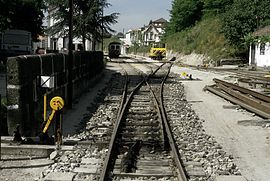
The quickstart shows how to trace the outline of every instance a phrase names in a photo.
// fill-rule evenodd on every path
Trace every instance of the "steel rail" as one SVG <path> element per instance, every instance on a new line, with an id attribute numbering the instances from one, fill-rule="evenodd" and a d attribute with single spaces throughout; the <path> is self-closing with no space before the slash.
<path id="1" fill-rule="evenodd" d="M 234 70 L 230 71 L 236 74 L 239 74 L 237 75 L 245 78 L 248 78 L 246 77 L 257 80 L 265 81 L 269 81 L 270 79 L 266 77 L 264 77 L 262 76 L 267 74 L 267 72 L 263 73 L 260 73 L 261 75 L 256 74 L 258 75 L 250 75 L 250 73 L 244 72 L 239 72 Z"/>
<path id="2" fill-rule="evenodd" d="M 270 119 L 268 118 L 270 118 L 270 114 L 267 113 L 258 109 L 257 108 L 247 104 L 244 102 L 243 102 L 236 98 L 222 92 L 216 88 L 215 88 L 212 86 L 207 86 L 206 85 L 205 90 L 207 90 L 233 103 L 237 104 L 246 109 L 257 114 L 258 115 L 264 118 Z"/>
<path id="3" fill-rule="evenodd" d="M 223 90 L 223 91 L 236 98 L 249 105 L 253 107 L 255 107 L 260 110 L 266 113 L 270 114 L 270 108 L 269 104 L 266 104 L 266 103 L 254 98 L 244 94 L 238 92 L 229 87 L 229 88 L 225 86 L 222 84 L 217 84 L 219 88 Z"/>
<path id="4" fill-rule="evenodd" d="M 255 84 L 253 85 L 257 84 L 261 84 L 265 86 L 270 85 L 270 82 L 268 81 L 256 80 L 249 78 L 238 78 L 238 82 L 241 82 L 251 84 Z"/>
<path id="5" fill-rule="evenodd" d="M 162 132 L 161 136 L 162 134 L 163 140 L 163 148 L 165 148 L 166 144 L 166 135 L 164 127 L 162 114 L 161 109 L 159 105 L 158 99 L 157 98 L 154 92 L 151 87 L 147 81 L 145 81 L 150 90 L 152 96 L 154 101 L 155 106 L 156 106 L 160 122 Z"/>
<path id="6" fill-rule="evenodd" d="M 269 102 L 270 104 L 270 97 L 255 91 L 253 91 L 249 89 L 247 89 L 243 87 L 241 87 L 231 83 L 223 81 L 219 79 L 215 79 L 217 78 L 213 79 L 214 82 L 219 83 L 232 88 L 241 92 L 252 95 L 252 96 L 262 100 L 266 102 Z"/>
<path id="7" fill-rule="evenodd" d="M 99 179 L 100 181 L 104 181 L 108 180 L 108 175 L 109 170 L 108 170 L 111 158 L 112 158 L 112 150 L 114 150 L 115 146 L 116 138 L 119 128 L 123 115 L 124 111 L 123 111 L 127 105 L 126 98 L 127 100 L 127 92 L 128 76 L 126 73 L 126 82 L 124 87 L 124 91 L 123 92 L 120 106 L 117 117 L 116 122 L 116 126 L 115 126 L 112 134 L 112 138 L 111 138 L 108 150 L 108 153 L 104 161 L 103 168 Z"/>
<path id="8" fill-rule="evenodd" d="M 172 152 L 174 156 L 173 158 L 176 165 L 178 169 L 178 180 L 181 181 L 187 181 L 188 179 L 186 171 L 183 167 L 183 163 L 182 161 L 173 137 L 171 129 L 168 122 L 167 116 L 163 102 L 164 100 L 163 95 L 164 85 L 169 75 L 172 64 L 171 64 L 167 73 L 162 82 L 160 92 L 160 103 L 164 126 L 165 126 L 166 132 L 169 142 Z"/>

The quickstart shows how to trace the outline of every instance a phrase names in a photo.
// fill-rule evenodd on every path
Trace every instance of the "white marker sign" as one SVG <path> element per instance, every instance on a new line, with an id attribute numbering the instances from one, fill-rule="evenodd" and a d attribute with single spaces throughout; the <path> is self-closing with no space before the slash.
<path id="1" fill-rule="evenodd" d="M 41 76 L 41 87 L 48 88 L 54 88 L 54 77 L 52 76 Z"/>

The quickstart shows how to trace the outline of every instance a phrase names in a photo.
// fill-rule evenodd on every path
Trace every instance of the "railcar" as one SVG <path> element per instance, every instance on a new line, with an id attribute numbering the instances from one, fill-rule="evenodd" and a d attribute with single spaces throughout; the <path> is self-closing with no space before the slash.
<path id="1" fill-rule="evenodd" d="M 121 52 L 121 43 L 117 42 L 111 42 L 109 45 L 108 49 L 109 53 L 109 57 L 112 58 L 118 58 L 120 56 Z"/>
<path id="2" fill-rule="evenodd" d="M 165 56 L 166 58 L 166 51 L 165 44 L 161 43 L 157 43 L 159 44 L 156 44 L 150 49 L 149 56 L 151 59 L 158 60 L 162 60 Z"/>

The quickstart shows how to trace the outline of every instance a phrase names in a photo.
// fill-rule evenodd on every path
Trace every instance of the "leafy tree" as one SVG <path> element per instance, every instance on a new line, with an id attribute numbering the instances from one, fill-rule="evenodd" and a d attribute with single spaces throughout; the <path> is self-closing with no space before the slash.
<path id="1" fill-rule="evenodd" d="M 45 8 L 42 0 L 14 0 L 10 1 L 6 0 L 0 0 L 0 31 L 2 31 L 6 29 L 20 29 L 30 31 L 32 34 L 33 40 L 36 40 L 38 35 L 42 33 L 43 29 L 42 28 L 42 20 L 44 16 L 43 11 L 41 10 Z"/>
<path id="2" fill-rule="evenodd" d="M 121 32 L 118 32 L 116 36 L 120 38 L 124 38 L 125 35 Z"/>
<path id="3" fill-rule="evenodd" d="M 235 45 L 241 48 L 242 47 L 243 49 L 244 40 L 245 42 L 244 37 L 250 33 L 254 32 L 255 30 L 261 26 L 265 26 L 268 22 L 269 24 L 270 16 L 270 5 L 269 0 L 259 0 L 261 1 L 255 0 L 257 1 L 251 0 L 235 0 L 233 4 L 227 8 L 226 12 L 224 14 L 223 19 L 223 25 L 222 29 L 226 37 L 232 45 Z"/>
<path id="4" fill-rule="evenodd" d="M 114 32 L 110 27 L 110 25 L 116 23 L 116 19 L 118 18 L 118 13 L 113 13 L 109 15 L 103 15 L 103 9 L 108 7 L 111 5 L 105 0 L 75 0 L 74 3 L 73 21 L 74 29 L 74 35 L 77 37 L 82 37 L 84 45 L 86 39 L 91 40 L 95 43 L 95 41 L 101 41 L 103 33 Z M 68 23 L 68 1 L 64 0 L 47 0 L 48 5 L 51 7 L 57 7 L 52 12 L 53 17 L 58 22 L 48 29 L 48 33 L 55 34 L 66 35 L 68 29 L 64 28 Z"/>
<path id="5" fill-rule="evenodd" d="M 46 5 L 48 8 L 48 12 L 50 17 L 51 15 L 55 21 L 54 20 L 54 24 L 52 27 L 49 23 L 49 28 L 46 29 L 46 31 L 53 35 L 58 34 L 61 36 L 63 36 L 67 34 L 68 33 L 68 29 L 66 28 L 68 25 L 69 13 L 68 8 L 69 4 L 67 3 L 70 1 L 66 0 L 46 0 Z"/>
<path id="6" fill-rule="evenodd" d="M 203 4 L 204 4 L 203 7 L 204 11 L 211 11 L 222 12 L 224 11 L 226 6 L 231 5 L 233 2 L 233 0 L 202 0 Z"/>
<path id="7" fill-rule="evenodd" d="M 195 24 L 196 21 L 200 20 L 200 19 L 202 15 L 202 10 L 203 4 L 201 1 L 195 0 L 174 0 L 172 3 L 172 9 L 170 12 L 171 16 L 170 21 L 166 29 L 166 33 L 169 34 L 176 33 L 174 32 L 179 32 Z"/>

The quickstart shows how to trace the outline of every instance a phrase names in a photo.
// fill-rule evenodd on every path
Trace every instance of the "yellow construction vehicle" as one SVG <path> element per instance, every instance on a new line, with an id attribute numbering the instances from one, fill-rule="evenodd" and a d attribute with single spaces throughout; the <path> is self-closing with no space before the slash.
<path id="1" fill-rule="evenodd" d="M 158 44 L 154 44 L 154 45 L 150 50 L 149 56 L 151 59 L 158 60 L 162 60 L 165 56 L 166 58 L 166 51 L 165 44 L 163 43 L 156 43 Z"/>

